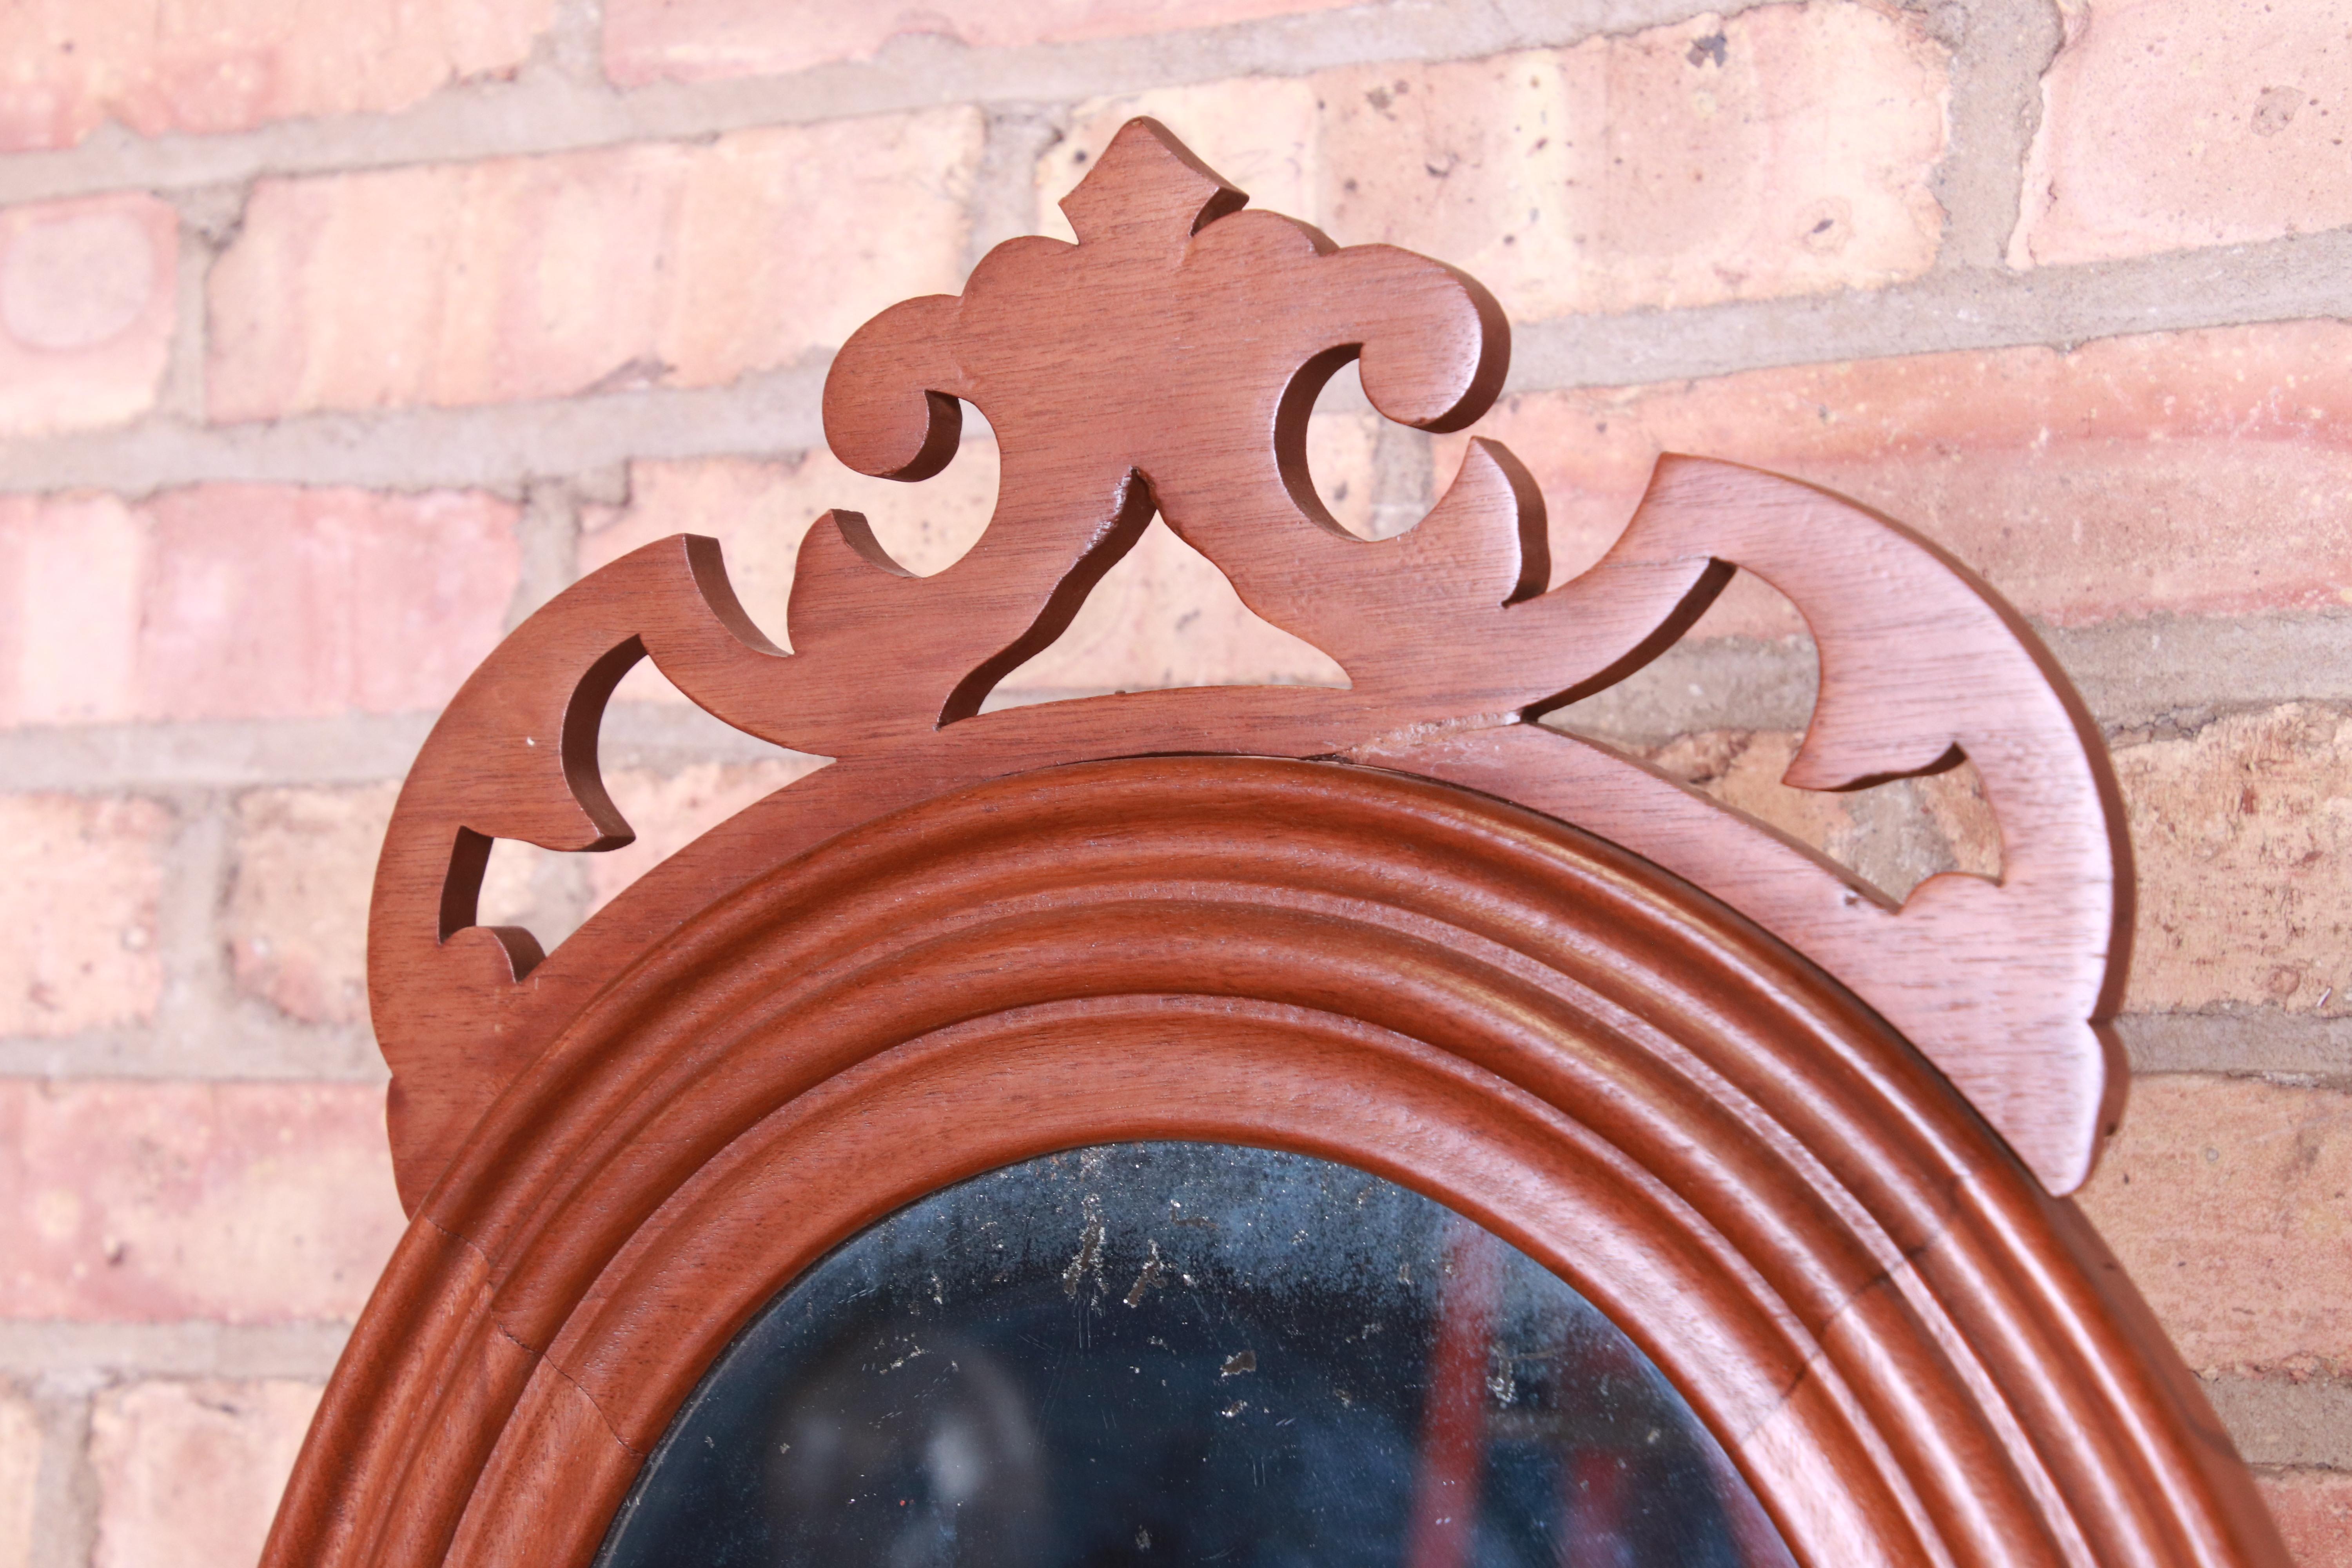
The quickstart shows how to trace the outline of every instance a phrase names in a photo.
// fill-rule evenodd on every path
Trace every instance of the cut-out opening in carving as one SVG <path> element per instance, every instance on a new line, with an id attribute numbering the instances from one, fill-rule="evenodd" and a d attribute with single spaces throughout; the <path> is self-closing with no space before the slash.
<path id="1" fill-rule="evenodd" d="M 749 619 L 778 647 L 790 647 L 787 609 L 799 551 L 805 533 L 829 508 L 864 515 L 877 541 L 894 561 L 919 576 L 936 574 L 962 557 L 981 537 L 996 505 L 1000 470 L 997 444 L 984 417 L 968 405 L 962 443 L 945 469 L 930 479 L 910 483 L 874 478 L 851 470 L 822 447 L 784 461 L 735 458 L 633 464 L 628 500 L 619 507 L 592 511 L 581 543 L 583 570 L 593 570 L 657 539 L 680 532 L 719 539 L 728 580 Z"/>
<path id="2" fill-rule="evenodd" d="M 1713 730 L 1679 736 L 1661 745 L 1634 750 L 1632 754 L 1715 799 L 1792 837 L 1832 860 L 1898 906 L 1918 884 L 1936 875 L 1956 871 L 1997 879 L 2000 871 L 2000 837 L 1975 767 L 1965 760 L 1936 774 L 1894 779 L 1858 790 L 1831 793 L 1798 789 L 1780 781 L 1802 740 L 1802 732 L 1779 730 Z"/>
<path id="3" fill-rule="evenodd" d="M 1343 350 L 1300 372 L 1277 424 L 1277 458 L 1286 486 L 1301 511 L 1325 529 L 1370 542 L 1410 531 L 1426 516 L 1436 497 L 1434 437 L 1386 419 L 1372 408 L 1361 387 L 1359 361 L 1353 350 Z"/>
<path id="4" fill-rule="evenodd" d="M 1803 740 L 1819 690 L 1818 652 L 1793 605 L 1754 574 L 1741 573 L 1679 643 L 1623 681 L 1545 716 L 1545 725 L 1592 739 L 1636 759 L 1816 850 L 1896 905 L 1930 876 L 1955 871 L 1999 879 L 2002 864 L 1999 832 L 1976 769 L 1965 757 L 1942 772 L 1833 793 L 1796 788 L 1781 781 Z M 1759 635 L 1792 625 L 1801 629 L 1779 636 Z"/>
<path id="5" fill-rule="evenodd" d="M 578 889 L 584 884 L 581 866 L 593 856 L 552 851 L 518 840 L 485 840 L 487 856 L 473 923 L 488 929 L 527 931 L 542 954 L 551 951 L 578 926 L 582 918 Z"/>
<path id="6" fill-rule="evenodd" d="M 1350 358 L 1323 383 L 1305 423 L 1303 450 L 1297 457 L 1309 491 L 1339 530 L 1361 539 L 1378 541 L 1409 531 L 1427 515 L 1437 495 L 1435 438 L 1426 432 L 1389 421 L 1372 408 L 1361 388 L 1358 361 Z"/>
<path id="7" fill-rule="evenodd" d="M 999 680 L 982 710 L 988 710 L 1120 691 L 1193 687 L 1276 684 L 1348 687 L 1346 673 L 1327 654 L 1252 613 L 1217 566 L 1154 517 L 1129 552 L 1097 583 L 1061 637 Z"/>
<path id="8" fill-rule="evenodd" d="M 1053 645 L 1066 631 L 1100 580 L 1127 556 L 1154 516 L 1157 506 L 1149 483 L 1140 471 L 1129 470 L 1115 493 L 1116 510 L 1108 527 L 1092 540 L 1083 553 L 1053 585 L 1045 602 L 1028 628 L 1008 645 L 978 663 L 951 690 L 938 720 L 943 725 L 973 716 L 1007 675 Z"/>
<path id="9" fill-rule="evenodd" d="M 607 795 L 635 833 L 634 841 L 616 849 L 590 853 L 558 852 L 514 840 L 490 840 L 473 924 L 527 930 L 543 952 L 551 954 L 589 918 L 654 867 L 745 806 L 825 765 L 829 758 L 787 750 L 735 729 L 691 702 L 647 660 L 641 660 L 623 678 L 607 706 L 596 743 L 599 769 Z"/>
<path id="10" fill-rule="evenodd" d="M 978 542 L 994 511 L 1000 487 L 1001 469 L 998 443 L 984 413 L 975 404 L 964 403 L 961 442 L 952 460 L 933 478 L 916 482 L 875 479 L 842 468 L 843 478 L 856 486 L 824 506 L 857 511 L 865 516 L 877 542 L 891 559 L 916 576 L 933 575 L 956 563 Z"/>

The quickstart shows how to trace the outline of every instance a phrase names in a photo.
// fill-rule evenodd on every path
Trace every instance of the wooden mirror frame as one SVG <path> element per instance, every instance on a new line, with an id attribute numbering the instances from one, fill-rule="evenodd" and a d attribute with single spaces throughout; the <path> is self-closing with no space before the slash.
<path id="1" fill-rule="evenodd" d="M 1340 349 L 1361 353 L 1375 406 L 1429 428 L 1467 424 L 1499 388 L 1508 334 L 1483 289 L 1448 268 L 1256 216 L 1157 125 L 1133 122 L 1067 203 L 1081 241 L 1001 246 L 959 299 L 897 307 L 845 347 L 826 395 L 828 437 L 859 468 L 919 479 L 952 457 L 956 399 L 987 409 L 1004 448 L 1005 494 L 982 544 L 935 578 L 907 579 L 845 513 L 803 545 L 786 655 L 741 615 L 709 541 L 651 545 L 571 589 L 512 636 L 452 703 L 404 787 L 380 868 L 371 935 L 371 1001 L 394 1078 L 392 1132 L 410 1226 L 327 1392 L 263 1559 L 269 1568 L 589 1563 L 651 1447 L 730 1337 L 801 1270 L 859 1228 L 947 1183 L 1041 1153 L 1125 1139 L 1192 1139 L 1290 1150 L 1372 1171 L 1469 1215 L 1558 1272 L 1626 1331 L 1691 1402 L 1805 1564 L 2284 1563 L 2244 1465 L 2130 1285 L 2067 1199 L 2120 1107 L 2123 1075 L 2104 1022 L 2121 987 L 2130 866 L 2104 749 L 2048 656 L 1986 587 L 1899 526 L 1791 480 L 1671 458 L 1617 549 L 1595 571 L 1544 593 L 1540 502 L 1508 453 L 1481 443 L 1429 521 L 1384 544 L 1269 530 L 1326 523 L 1295 479 L 1306 410 Z M 1528 721 L 1636 669 L 1685 630 L 1738 565 L 1761 572 L 1799 603 L 1820 638 L 1824 691 L 1790 783 L 1840 789 L 1975 760 L 2004 836 L 2000 879 L 1935 878 L 1896 907 L 1810 853 L 1608 752 Z M 591 851 L 628 840 L 595 772 L 596 723 L 619 675 L 644 656 L 739 728 L 837 759 L 667 860 L 550 956 L 525 932 L 476 927 L 473 899 L 494 837 Z M 1156 510 L 1227 570 L 1245 600 L 1339 657 L 1351 688 L 1175 690 L 980 715 L 987 687 L 1049 640 Z M 1071 268 L 1123 310 L 1126 335 L 1182 374 L 1097 375 L 1054 358 L 1037 313 L 1069 315 Z"/>

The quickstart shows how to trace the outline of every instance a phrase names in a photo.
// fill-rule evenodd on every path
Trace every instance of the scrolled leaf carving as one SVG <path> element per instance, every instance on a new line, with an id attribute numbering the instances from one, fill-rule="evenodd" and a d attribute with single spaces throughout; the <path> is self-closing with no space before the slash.
<path id="1" fill-rule="evenodd" d="M 1509 331 L 1492 297 L 1452 267 L 1388 246 L 1343 247 L 1297 220 L 1243 210 L 1246 199 L 1151 121 L 1131 121 L 1065 203 L 1077 243 L 1024 237 L 990 251 L 961 291 L 886 309 L 841 349 L 824 393 L 826 437 L 844 462 L 872 475 L 916 482 L 954 461 L 966 401 L 987 415 L 1003 455 L 999 505 L 978 544 L 934 576 L 906 573 L 856 513 L 828 513 L 803 542 L 782 647 L 737 606 L 711 541 L 676 538 L 647 546 L 571 588 L 509 638 L 454 700 L 404 788 L 379 871 L 369 960 L 377 1029 L 394 1070 L 394 1136 L 404 1196 L 415 1207 L 491 1099 L 617 970 L 718 898 L 845 827 L 949 788 L 1077 759 L 1180 751 L 1344 758 L 1468 784 L 1587 828 L 1668 867 L 1801 950 L 1908 1035 L 2054 1193 L 2079 1184 L 2118 1107 L 2124 1074 L 2105 1024 L 2122 985 L 2130 873 L 2120 809 L 2095 729 L 2033 635 L 1981 582 L 1901 526 L 1800 482 L 1697 458 L 1665 458 L 1619 543 L 1593 570 L 1550 588 L 1542 500 L 1523 465 L 1499 443 L 1474 439 L 1450 487 L 1418 527 L 1380 542 L 1351 536 L 1324 510 L 1305 471 L 1306 420 L 1323 384 L 1351 358 L 1381 414 L 1428 431 L 1470 426 L 1503 387 Z M 1739 569 L 1764 576 L 1806 615 L 1821 648 L 1822 695 L 1788 783 L 1837 791 L 1974 761 L 2003 834 L 2000 879 L 1933 878 L 1896 908 L 1819 856 L 1636 763 L 1531 721 L 1629 676 L 1677 639 Z M 672 857 L 543 960 L 527 933 L 473 931 L 472 894 L 494 837 L 591 852 L 628 841 L 595 771 L 594 730 L 614 681 L 643 656 L 718 717 L 757 736 L 836 760 Z M 995 683 L 1052 641 L 1155 514 L 1220 567 L 1252 610 L 1334 657 L 1349 689 L 1232 688 L 1150 692 L 982 713 Z"/>

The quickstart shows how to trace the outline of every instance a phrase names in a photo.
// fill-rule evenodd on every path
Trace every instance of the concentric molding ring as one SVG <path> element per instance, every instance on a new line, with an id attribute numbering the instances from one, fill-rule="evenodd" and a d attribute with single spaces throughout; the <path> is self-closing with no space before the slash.
<path id="1" fill-rule="evenodd" d="M 1807 1563 L 2246 1563 L 2284 1560 L 2248 1479 L 2170 1349 L 2069 1205 L 2048 1198 L 1965 1102 L 1901 1039 L 1801 957 L 1657 868 L 1557 823 L 1448 787 L 1334 763 L 1164 757 L 1050 769 L 952 793 L 845 834 L 725 897 L 607 986 L 509 1088 L 419 1212 L 331 1385 L 264 1561 L 273 1566 L 588 1562 L 647 1449 L 726 1341 L 773 1292 L 843 1237 L 926 1190 L 1031 1154 L 1114 1139 L 1201 1138 L 1297 1150 L 1376 1171 L 1472 1215 L 1559 1272 L 1633 1335 L 1705 1418 Z"/>

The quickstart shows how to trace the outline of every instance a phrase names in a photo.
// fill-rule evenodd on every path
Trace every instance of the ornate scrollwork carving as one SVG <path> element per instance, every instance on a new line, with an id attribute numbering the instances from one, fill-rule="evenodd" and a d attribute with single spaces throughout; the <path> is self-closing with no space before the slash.
<path id="1" fill-rule="evenodd" d="M 1388 246 L 1340 247 L 1304 223 L 1257 212 L 1158 124 L 1136 120 L 1066 202 L 1078 242 L 1018 238 L 991 251 L 959 296 L 909 300 L 868 321 L 837 356 L 824 397 L 828 441 L 864 472 L 919 481 L 953 460 L 965 400 L 987 414 L 1003 454 L 1001 500 L 985 535 L 960 562 L 929 578 L 899 568 L 856 513 L 827 513 L 803 543 L 782 649 L 743 616 L 711 542 L 680 536 L 647 546 L 568 589 L 496 650 L 451 704 L 403 790 L 379 871 L 371 930 L 371 993 L 378 1035 L 394 1069 L 393 1131 L 404 1195 L 413 1209 L 498 1090 L 613 973 L 612 953 L 644 952 L 714 899 L 845 827 L 947 788 L 1055 763 L 1159 751 L 1343 758 L 1471 785 L 1611 837 L 1702 887 L 1805 952 L 1900 1028 L 1979 1109 L 2053 1193 L 2079 1184 L 2118 1109 L 2125 1073 L 2105 1022 L 2122 989 L 2131 879 L 2121 811 L 2096 729 L 2033 635 L 1970 573 L 1898 524 L 1798 481 L 1696 458 L 1667 457 L 1617 546 L 1593 569 L 1549 591 L 1542 501 L 1523 467 L 1499 444 L 1475 439 L 1454 483 L 1418 528 L 1377 543 L 1344 532 L 1306 480 L 1305 423 L 1322 384 L 1352 357 L 1376 409 L 1424 430 L 1463 429 L 1492 405 L 1508 361 L 1508 326 L 1485 289 L 1454 268 Z M 1822 692 L 1789 784 L 1838 791 L 1974 761 L 2003 834 L 2001 878 L 1934 877 L 1896 906 L 1813 852 L 1613 752 L 1530 721 L 1628 676 L 1676 640 L 1740 568 L 1756 572 L 1793 600 L 1818 638 Z M 592 852 L 629 841 L 595 772 L 595 727 L 614 682 L 641 656 L 719 719 L 769 741 L 836 759 L 667 860 L 595 919 L 600 960 L 543 956 L 526 932 L 474 929 L 474 897 L 491 838 Z M 1349 688 L 1223 688 L 1124 695 L 981 714 L 999 679 L 1050 642 L 1155 513 L 1224 571 L 1249 608 L 1334 657 Z"/>

